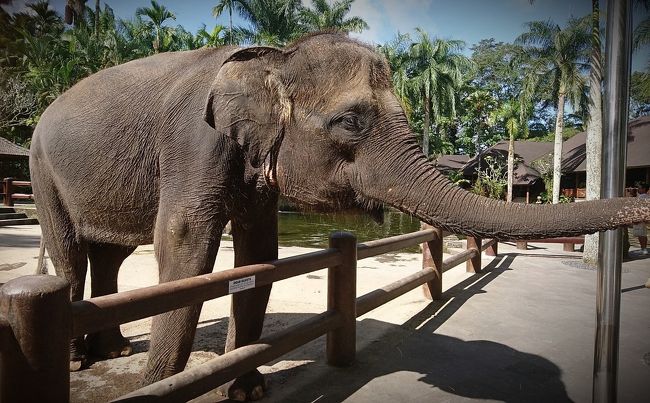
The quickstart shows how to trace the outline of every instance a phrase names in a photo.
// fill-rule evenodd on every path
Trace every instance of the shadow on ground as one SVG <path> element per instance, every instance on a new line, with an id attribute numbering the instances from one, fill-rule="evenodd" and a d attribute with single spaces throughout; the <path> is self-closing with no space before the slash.
<path id="1" fill-rule="evenodd" d="M 267 376 L 270 386 L 266 402 L 340 402 L 350 398 L 354 401 L 427 401 L 448 400 L 454 397 L 497 400 L 509 402 L 552 401 L 570 401 L 558 366 L 543 357 L 522 352 L 500 343 L 482 340 L 470 341 L 435 333 L 437 329 L 456 313 L 473 296 L 485 292 L 484 287 L 509 268 L 516 254 L 497 257 L 481 274 L 474 275 L 445 292 L 441 301 L 434 301 L 404 324 L 397 325 L 368 318 L 358 321 L 357 334 L 364 339 L 364 346 L 357 353 L 357 360 L 353 366 L 346 368 L 327 367 L 324 356 L 325 346 L 324 337 L 312 342 L 312 348 L 302 348 L 286 355 L 281 359 L 304 363 L 293 368 L 273 370 L 280 366 L 280 359 L 269 363 L 273 371 Z M 303 320 L 309 316 L 300 314 L 269 314 L 266 323 L 274 327 L 281 324 L 287 326 Z M 196 339 L 209 334 L 221 339 L 225 336 L 226 319 L 201 329 Z"/>
<path id="2" fill-rule="evenodd" d="M 39 247 L 41 237 L 40 236 L 24 234 L 16 234 L 14 233 L 10 234 L 0 233 L 0 245 L 4 247 L 19 247 L 30 248 Z"/>

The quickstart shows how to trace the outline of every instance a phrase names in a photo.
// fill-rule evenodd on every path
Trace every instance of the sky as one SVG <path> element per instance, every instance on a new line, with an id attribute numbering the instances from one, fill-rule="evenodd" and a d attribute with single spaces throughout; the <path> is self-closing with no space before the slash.
<path id="1" fill-rule="evenodd" d="M 563 26 L 570 17 L 582 17 L 591 11 L 591 0 L 536 0 L 532 6 L 529 0 L 355 0 L 349 16 L 359 16 L 367 22 L 371 28 L 359 34 L 351 34 L 357 38 L 373 44 L 384 43 L 394 38 L 397 32 L 412 33 L 416 27 L 421 27 L 433 37 L 464 40 L 467 44 L 466 53 L 470 53 L 469 47 L 483 39 L 493 38 L 498 41 L 511 42 L 525 30 L 524 24 L 529 21 L 550 19 Z M 180 24 L 193 33 L 205 23 L 209 30 L 217 23 L 228 26 L 228 18 L 227 13 L 216 19 L 212 16 L 211 9 L 219 0 L 157 0 L 175 13 L 177 18 L 172 24 Z M 136 8 L 150 5 L 150 0 L 109 0 L 101 4 L 107 3 L 119 18 L 133 18 Z M 645 70 L 650 60 L 650 47 L 646 47 L 635 53 L 633 60 L 633 70 Z M 647 16 L 647 12 L 636 8 L 633 15 L 635 25 Z M 62 14 L 66 0 L 50 0 L 50 4 Z M 14 0 L 13 10 L 23 9 L 27 0 Z M 233 19 L 236 26 L 245 24 L 236 14 Z M 607 8 L 605 2 L 601 0 L 601 9 Z M 94 7 L 94 1 L 90 0 L 88 4 Z M 302 2 L 310 4 L 308 0 Z"/>

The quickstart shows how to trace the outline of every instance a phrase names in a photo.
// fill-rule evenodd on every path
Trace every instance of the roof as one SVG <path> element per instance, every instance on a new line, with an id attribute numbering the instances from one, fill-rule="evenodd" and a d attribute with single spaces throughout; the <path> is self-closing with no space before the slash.
<path id="1" fill-rule="evenodd" d="M 530 185 L 542 176 L 531 166 L 532 162 L 545 156 L 553 153 L 553 142 L 515 141 L 515 168 L 513 181 L 515 185 Z M 629 123 L 627 151 L 627 168 L 633 168 L 650 167 L 650 115 L 633 120 Z M 586 132 L 581 132 L 566 140 L 563 144 L 563 151 L 562 168 L 563 174 L 574 172 L 584 172 L 586 168 Z M 475 174 L 478 163 L 477 155 L 462 165 L 463 158 L 468 156 L 456 155 L 440 156 L 437 161 L 440 170 L 444 172 L 451 169 L 461 170 L 465 176 L 471 176 Z M 501 156 L 505 162 L 508 152 L 508 141 L 500 141 L 480 154 L 483 158 L 487 156 Z"/>
<path id="2" fill-rule="evenodd" d="M 29 158 L 29 150 L 23 147 L 19 146 L 4 138 L 0 136 L 0 157 L 24 157 Z"/>
<path id="3" fill-rule="evenodd" d="M 458 170 L 462 169 L 465 164 L 469 161 L 470 157 L 467 155 L 440 155 L 435 162 L 435 164 L 437 169 L 444 173 L 451 170 Z"/>
<path id="4" fill-rule="evenodd" d="M 526 141 L 520 140 L 514 142 L 515 162 L 515 166 L 513 180 L 513 185 L 528 185 L 534 182 L 542 176 L 533 168 L 530 165 L 533 161 L 553 151 L 553 143 L 549 142 Z M 501 141 L 486 150 L 481 155 L 482 157 L 491 156 L 495 157 L 500 155 L 504 161 L 507 160 L 508 150 L 508 141 Z M 474 174 L 478 165 L 478 157 L 474 156 L 463 168 L 463 175 L 470 176 Z"/>
<path id="5" fill-rule="evenodd" d="M 633 168 L 650 167 L 650 116 L 644 116 L 630 122 L 628 126 L 627 153 L 627 168 Z M 586 133 L 582 132 L 575 135 L 563 143 L 563 154 L 562 169 L 563 173 L 578 172 L 586 172 Z"/>

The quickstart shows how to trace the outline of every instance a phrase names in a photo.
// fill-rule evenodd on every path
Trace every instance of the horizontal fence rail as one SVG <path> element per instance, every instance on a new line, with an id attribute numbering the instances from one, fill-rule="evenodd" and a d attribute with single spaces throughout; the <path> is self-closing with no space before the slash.
<path id="1" fill-rule="evenodd" d="M 144 318 L 180 308 L 197 304 L 230 294 L 231 282 L 253 277 L 254 286 L 258 287 L 271 284 L 275 282 L 338 264 L 341 260 L 341 255 L 337 250 L 328 249 L 321 251 L 313 252 L 298 256 L 289 257 L 264 264 L 256 264 L 165 283 L 139 289 L 89 299 L 72 303 L 73 321 L 72 337 L 110 328 L 117 325 Z"/>
<path id="2" fill-rule="evenodd" d="M 253 287 L 259 287 L 324 268 L 329 268 L 328 283 L 328 309 L 322 313 L 274 334 L 220 356 L 201 365 L 140 389 L 118 399 L 133 401 L 147 400 L 170 401 L 183 401 L 199 396 L 296 348 L 327 333 L 327 362 L 332 365 L 349 365 L 355 358 L 356 318 L 422 285 L 440 289 L 426 294 L 439 299 L 442 286 L 442 273 L 463 262 L 468 262 L 467 271 L 480 272 L 480 251 L 491 248 L 496 254 L 496 240 L 484 242 L 476 238 L 468 238 L 468 249 L 442 261 L 442 231 L 432 228 L 411 233 L 357 244 L 353 236 L 343 233 L 332 234 L 330 248 L 261 264 L 256 264 L 76 302 L 68 303 L 70 331 L 63 339 L 83 335 L 180 308 L 197 304 Z M 416 273 L 356 298 L 356 261 L 413 246 L 419 244 L 433 252 L 433 263 Z M 15 324 L 5 319 L 22 313 L 9 311 L 14 292 L 20 289 L 19 278 L 0 288 L 0 341 L 11 339 L 21 346 L 28 346 L 50 336 L 32 332 L 26 336 L 35 340 L 24 340 L 16 334 Z M 61 386 L 61 376 L 41 377 L 40 388 L 61 390 L 60 397 L 69 391 L 68 384 Z M 62 293 L 61 279 L 50 276 L 27 276 L 26 283 L 51 282 L 56 280 L 57 296 Z M 27 370 L 20 374 L 13 373 L 13 391 L 22 383 L 29 390 L 29 380 L 35 377 Z M 5 379 L 0 379 L 0 402 L 14 401 L 18 394 L 12 394 Z M 11 368 L 1 367 L 0 377 L 4 378 Z M 32 400 L 38 400 L 45 395 L 34 395 Z M 39 355 L 38 360 L 48 360 Z"/>
<path id="3" fill-rule="evenodd" d="M 14 205 L 14 200 L 34 200 L 34 195 L 30 193 L 18 193 L 14 192 L 14 187 L 31 187 L 31 181 L 23 181 L 15 180 L 12 178 L 4 178 L 2 182 L 2 189 L 3 205 L 10 207 Z"/>

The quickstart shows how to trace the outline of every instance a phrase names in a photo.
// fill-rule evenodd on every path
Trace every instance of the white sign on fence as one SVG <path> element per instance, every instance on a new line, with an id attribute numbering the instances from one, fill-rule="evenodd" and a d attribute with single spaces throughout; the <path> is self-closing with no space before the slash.
<path id="1" fill-rule="evenodd" d="M 229 293 L 234 293 L 253 288 L 255 287 L 255 275 L 229 281 Z"/>

